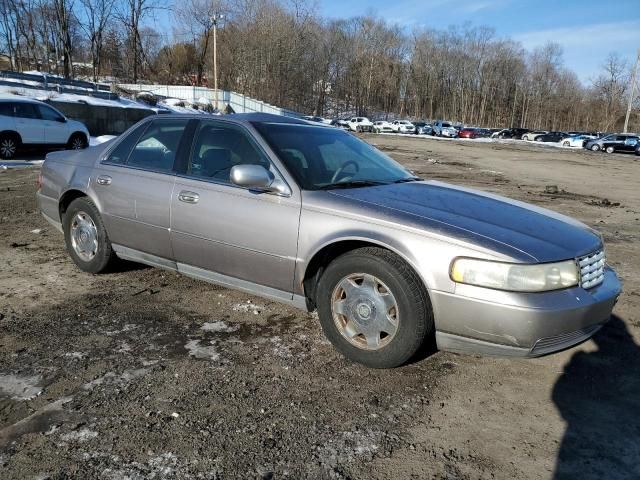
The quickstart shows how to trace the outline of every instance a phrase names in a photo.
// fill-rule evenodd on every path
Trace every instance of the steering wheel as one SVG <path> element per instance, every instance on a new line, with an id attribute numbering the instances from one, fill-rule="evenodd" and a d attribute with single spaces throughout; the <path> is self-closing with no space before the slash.
<path id="1" fill-rule="evenodd" d="M 348 166 L 352 165 L 355 167 L 355 171 L 354 175 L 359 172 L 359 164 L 352 160 L 349 160 L 344 163 L 338 168 L 334 174 L 331 179 L 331 183 L 336 183 L 337 181 L 341 176 L 344 171 Z M 351 179 L 354 176 L 352 175 Z"/>

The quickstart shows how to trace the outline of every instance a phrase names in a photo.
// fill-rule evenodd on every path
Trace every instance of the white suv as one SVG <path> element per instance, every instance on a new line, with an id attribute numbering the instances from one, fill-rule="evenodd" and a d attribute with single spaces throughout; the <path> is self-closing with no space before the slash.
<path id="1" fill-rule="evenodd" d="M 373 131 L 373 124 L 368 118 L 364 117 L 354 117 L 349 120 L 348 125 L 350 130 L 358 132 L 362 132 L 366 131 L 370 132 Z"/>
<path id="2" fill-rule="evenodd" d="M 433 131 L 435 136 L 446 137 L 454 138 L 458 136 L 458 132 L 453 126 L 450 122 L 446 121 L 438 120 L 433 126 Z"/>
<path id="3" fill-rule="evenodd" d="M 395 120 L 392 125 L 393 131 L 399 133 L 415 133 L 415 126 L 410 121 L 406 120 Z"/>
<path id="4" fill-rule="evenodd" d="M 6 98 L 0 98 L 0 157 L 7 159 L 13 158 L 20 147 L 62 147 L 70 149 L 79 149 L 86 148 L 89 143 L 89 133 L 87 129 L 82 123 L 67 119 L 62 113 L 45 103 L 34 100 L 19 98 Z"/>

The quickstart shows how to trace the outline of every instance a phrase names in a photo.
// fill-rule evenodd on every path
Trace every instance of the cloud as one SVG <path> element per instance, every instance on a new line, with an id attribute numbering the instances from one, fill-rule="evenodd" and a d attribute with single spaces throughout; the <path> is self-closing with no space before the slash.
<path id="1" fill-rule="evenodd" d="M 519 41 L 527 48 L 533 48 L 551 41 L 558 43 L 565 47 L 584 47 L 585 50 L 595 46 L 609 50 L 615 50 L 630 44 L 636 45 L 640 44 L 640 21 L 626 21 L 550 29 L 520 33 L 513 36 L 515 40 Z"/>

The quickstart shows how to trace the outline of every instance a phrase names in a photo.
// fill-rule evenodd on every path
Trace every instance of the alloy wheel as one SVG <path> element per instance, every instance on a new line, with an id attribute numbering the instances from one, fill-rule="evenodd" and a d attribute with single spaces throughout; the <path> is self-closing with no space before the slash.
<path id="1" fill-rule="evenodd" d="M 11 158 L 15 155 L 17 146 L 15 141 L 11 138 L 4 138 L 0 143 L 0 153 L 3 158 Z"/>

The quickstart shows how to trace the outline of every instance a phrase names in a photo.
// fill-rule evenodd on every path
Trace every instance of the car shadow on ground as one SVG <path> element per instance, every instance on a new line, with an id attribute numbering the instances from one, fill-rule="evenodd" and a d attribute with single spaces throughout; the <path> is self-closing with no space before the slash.
<path id="1" fill-rule="evenodd" d="M 554 480 L 582 479 L 639 479 L 640 473 L 640 346 L 635 343 L 623 320 L 614 315 L 611 320 L 593 339 L 599 349 L 592 352 L 579 351 L 573 355 L 553 389 L 552 399 L 567 425 L 557 459 Z"/>

